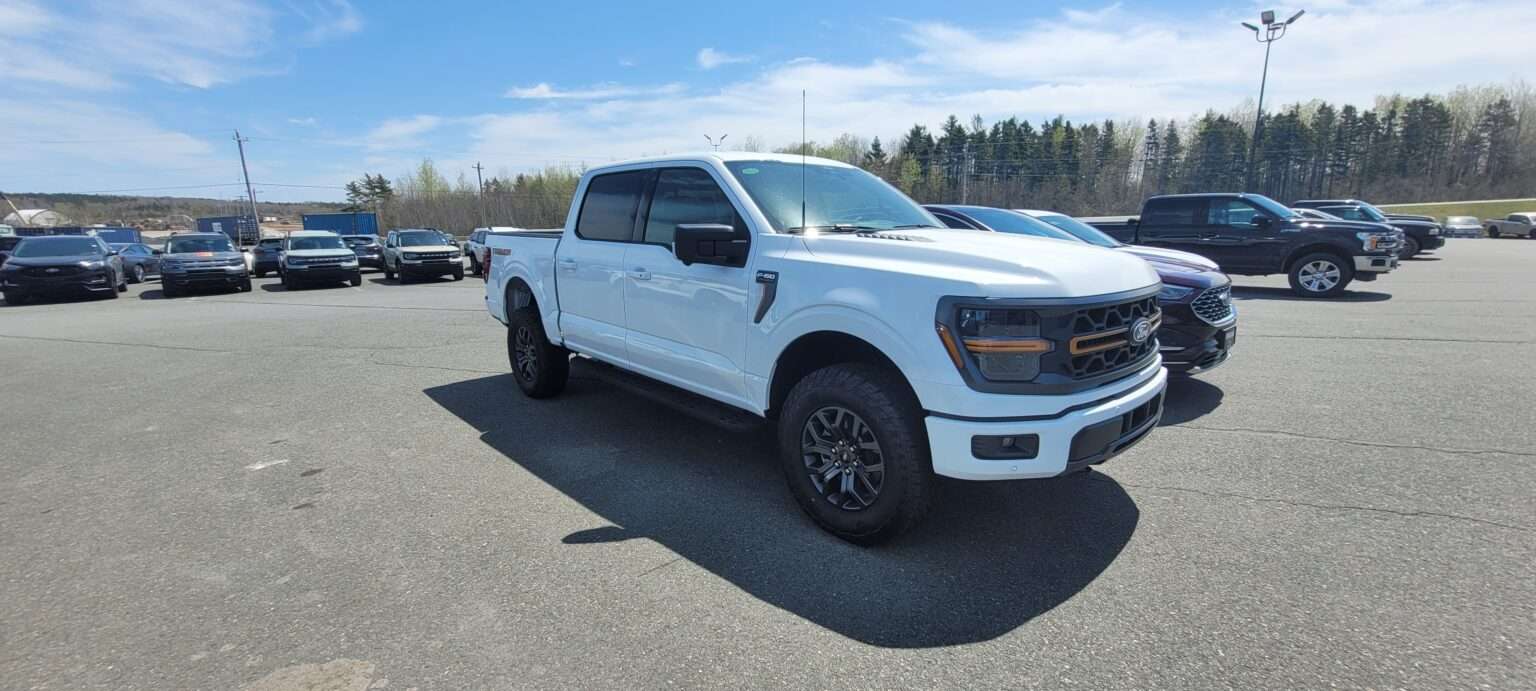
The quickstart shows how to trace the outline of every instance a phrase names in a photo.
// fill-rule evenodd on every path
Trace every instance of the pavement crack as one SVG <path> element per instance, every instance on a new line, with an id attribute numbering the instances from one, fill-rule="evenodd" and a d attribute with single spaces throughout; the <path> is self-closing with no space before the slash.
<path id="1" fill-rule="evenodd" d="M 146 343 L 137 343 L 51 337 L 23 336 L 0 334 L 0 338 L 35 341 L 54 342 L 125 347 L 149 348 L 167 350 L 228 354 L 236 351 L 195 347 Z"/>
<path id="2" fill-rule="evenodd" d="M 462 368 L 410 364 L 406 363 L 398 363 L 382 362 L 375 360 L 370 360 L 371 364 L 382 366 L 403 368 L 448 371 L 468 373 L 497 375 L 506 373 L 502 371 L 496 371 Z"/>
<path id="3" fill-rule="evenodd" d="M 682 560 L 684 558 L 679 556 L 658 565 L 636 575 L 636 578 L 641 578 L 666 568 Z"/>
<path id="4" fill-rule="evenodd" d="M 231 300 L 209 299 L 204 302 L 227 304 L 252 304 L 261 305 L 324 308 L 373 310 L 416 311 L 479 313 L 485 313 L 484 308 L 460 308 L 436 306 L 399 306 L 377 305 L 360 305 L 284 302 L 249 300 Z"/>
<path id="5" fill-rule="evenodd" d="M 1238 427 L 1216 427 L 1200 425 L 1174 424 L 1166 427 L 1213 432 L 1268 435 L 1377 448 L 1430 451 L 1455 455 L 1505 455 L 1523 457 L 1536 457 L 1536 452 L 1523 452 L 1500 449 L 1465 449 L 1347 439 L 1275 430 Z"/>
<path id="6" fill-rule="evenodd" d="M 1328 504 L 1250 495 L 1234 492 L 1203 490 L 1185 487 L 1139 484 L 1112 479 L 1106 476 L 1096 475 L 1089 478 L 1094 481 L 1110 482 L 1126 487 L 1158 491 L 1188 493 L 1211 498 L 1237 499 L 1259 503 L 1279 504 L 1296 508 L 1306 508 L 1328 511 L 1350 511 L 1380 514 L 1410 518 L 1437 518 L 1478 524 L 1529 533 L 1536 533 L 1536 528 L 1506 523 L 1464 515 L 1422 510 L 1404 510 L 1348 504 Z"/>

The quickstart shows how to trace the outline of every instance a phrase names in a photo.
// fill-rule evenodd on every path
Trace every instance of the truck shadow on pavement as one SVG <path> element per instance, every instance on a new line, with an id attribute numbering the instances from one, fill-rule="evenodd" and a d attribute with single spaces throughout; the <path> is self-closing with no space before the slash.
<path id="1" fill-rule="evenodd" d="M 917 530 L 882 548 L 856 548 L 821 531 L 802 514 L 784 486 L 770 427 L 738 433 L 701 422 L 591 377 L 574 375 L 565 394 L 551 402 L 525 399 L 509 375 L 497 375 L 426 389 L 429 398 L 477 429 L 486 445 L 615 525 L 572 532 L 561 541 L 578 549 L 601 549 L 603 543 L 648 538 L 765 602 L 858 642 L 900 648 L 946 646 L 989 640 L 1005 634 L 1071 598 L 1099 576 L 1125 547 L 1139 520 L 1138 508 L 1118 483 L 1099 473 L 1033 482 L 971 483 L 941 480 L 931 515 Z M 642 573 L 638 566 L 634 578 L 667 578 L 665 569 Z"/>
<path id="2" fill-rule="evenodd" d="M 1220 406 L 1224 396 L 1224 391 L 1218 387 L 1199 379 L 1184 377 L 1178 378 L 1170 377 L 1165 398 L 1165 404 L 1160 426 L 1178 425 L 1195 420 L 1213 411 Z"/>
<path id="3" fill-rule="evenodd" d="M 1297 295 L 1288 288 L 1260 287 L 1247 287 L 1233 286 L 1231 291 L 1232 300 L 1266 300 L 1312 302 L 1377 302 L 1391 300 L 1392 294 L 1369 291 L 1346 290 L 1334 297 L 1324 298 L 1302 297 Z"/>

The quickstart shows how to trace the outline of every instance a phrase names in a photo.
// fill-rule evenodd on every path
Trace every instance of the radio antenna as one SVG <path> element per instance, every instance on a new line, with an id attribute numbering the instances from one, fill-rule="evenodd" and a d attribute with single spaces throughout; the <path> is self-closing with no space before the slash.
<path id="1" fill-rule="evenodd" d="M 806 229 L 806 151 L 807 147 L 806 128 L 806 92 L 803 88 L 802 93 L 802 144 L 801 148 L 802 160 L 802 182 L 801 227 L 803 233 Z"/>

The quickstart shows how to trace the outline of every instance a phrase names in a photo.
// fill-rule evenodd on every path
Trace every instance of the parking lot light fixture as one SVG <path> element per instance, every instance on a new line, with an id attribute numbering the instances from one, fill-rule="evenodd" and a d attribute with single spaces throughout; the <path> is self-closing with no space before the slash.
<path id="1" fill-rule="evenodd" d="M 1283 22 L 1277 22 L 1274 10 L 1266 10 L 1261 13 L 1261 27 L 1242 21 L 1242 26 L 1253 32 L 1256 41 L 1265 44 L 1265 56 L 1261 76 L 1261 84 L 1247 163 L 1247 171 L 1245 189 L 1250 192 L 1255 192 L 1256 181 L 1255 176 L 1255 160 L 1262 131 L 1263 106 L 1267 80 L 1267 70 L 1269 62 L 1271 44 L 1284 36 L 1290 26 L 1304 14 L 1306 10 L 1300 10 Z"/>

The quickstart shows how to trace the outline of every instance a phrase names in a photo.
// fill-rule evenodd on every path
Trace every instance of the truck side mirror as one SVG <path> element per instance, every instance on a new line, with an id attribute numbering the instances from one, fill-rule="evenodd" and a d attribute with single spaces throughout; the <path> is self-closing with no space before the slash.
<path id="1" fill-rule="evenodd" d="M 1266 215 L 1260 214 L 1256 214 L 1251 218 L 1251 223 L 1255 228 L 1262 229 L 1267 229 L 1271 227 L 1274 219 Z"/>
<path id="2" fill-rule="evenodd" d="M 165 254 L 164 253 L 164 251 L 159 249 L 151 249 L 152 253 L 157 256 Z"/>
<path id="3" fill-rule="evenodd" d="M 685 265 L 700 263 L 728 266 L 744 266 L 749 247 L 749 239 L 730 225 L 718 224 L 678 224 L 674 234 L 674 254 Z"/>

